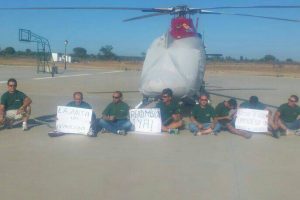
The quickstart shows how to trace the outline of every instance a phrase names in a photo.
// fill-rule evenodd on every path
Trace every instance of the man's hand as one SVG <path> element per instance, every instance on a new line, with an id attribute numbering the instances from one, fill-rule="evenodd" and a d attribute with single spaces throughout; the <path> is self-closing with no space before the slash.
<path id="1" fill-rule="evenodd" d="M 180 114 L 173 114 L 172 117 L 174 121 L 179 121 L 181 118 Z"/>
<path id="2" fill-rule="evenodd" d="M 228 120 L 232 120 L 232 117 L 228 115 L 229 116 L 224 117 L 224 119 Z"/>
<path id="3" fill-rule="evenodd" d="M 109 116 L 109 121 L 115 121 L 116 117 L 115 119 L 115 116 Z"/>
<path id="4" fill-rule="evenodd" d="M 103 116 L 104 119 L 108 121 L 114 121 L 116 119 L 115 116 L 111 116 L 105 115 L 107 116 Z"/>
<path id="5" fill-rule="evenodd" d="M 4 118 L 0 118 L 0 126 L 4 124 L 5 120 Z"/>
<path id="6" fill-rule="evenodd" d="M 203 129 L 203 125 L 201 124 L 197 124 L 198 129 L 201 130 Z"/>
<path id="7" fill-rule="evenodd" d="M 25 112 L 25 111 L 23 106 L 22 106 L 17 110 L 17 114 L 21 114 Z"/>

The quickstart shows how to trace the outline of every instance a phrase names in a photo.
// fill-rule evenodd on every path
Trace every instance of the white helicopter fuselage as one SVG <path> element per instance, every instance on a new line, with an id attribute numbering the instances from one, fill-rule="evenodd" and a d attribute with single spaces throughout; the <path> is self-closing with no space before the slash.
<path id="1" fill-rule="evenodd" d="M 140 87 L 139 89 L 142 94 L 147 97 L 157 97 L 164 88 L 171 88 L 175 97 L 179 98 L 190 97 L 194 97 L 199 91 L 203 83 L 206 63 L 206 57 L 205 48 L 202 39 L 199 35 L 178 39 L 174 39 L 169 32 L 154 40 L 147 52 L 142 71 L 140 82 Z"/>

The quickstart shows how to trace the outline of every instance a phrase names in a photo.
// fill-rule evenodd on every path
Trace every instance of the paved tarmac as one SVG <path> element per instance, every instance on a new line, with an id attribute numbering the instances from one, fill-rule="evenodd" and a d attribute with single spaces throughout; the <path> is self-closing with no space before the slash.
<path id="1" fill-rule="evenodd" d="M 300 195 L 300 138 L 296 136 L 282 137 L 278 140 L 269 136 L 257 134 L 249 140 L 224 132 L 217 136 L 206 136 L 196 137 L 183 130 L 180 135 L 169 135 L 155 136 L 131 134 L 127 136 L 119 136 L 106 133 L 94 138 L 76 135 L 67 135 L 55 138 L 48 137 L 47 133 L 52 129 L 45 125 L 35 125 L 30 131 L 24 132 L 19 128 L 0 130 L 0 199 L 6 200 L 23 199 L 51 199 L 62 200 L 103 199 L 114 199 L 131 200 L 135 199 L 164 200 L 168 199 L 177 200 L 187 199 L 224 200 L 267 200 L 298 199 Z M 50 115 L 55 114 L 57 105 L 64 105 L 71 100 L 73 91 L 83 91 L 84 99 L 92 105 L 98 117 L 104 108 L 111 100 L 111 91 L 117 90 L 126 91 L 137 91 L 140 72 L 132 71 L 121 71 L 105 69 L 72 69 L 54 78 L 48 78 L 49 74 L 36 74 L 34 67 L 22 67 L 0 66 L 0 93 L 6 91 L 6 80 L 11 77 L 17 78 L 19 84 L 18 88 L 32 98 L 32 118 L 48 120 Z M 275 106 L 286 102 L 290 94 L 299 94 L 299 79 L 279 77 L 251 76 L 232 74 L 215 73 L 206 75 L 207 89 L 215 93 L 245 99 L 254 94 L 258 95 L 262 102 Z M 124 93 L 124 100 L 133 107 L 140 101 L 142 95 L 133 92 Z M 215 105 L 226 98 L 221 96 L 212 95 L 212 104 Z"/>

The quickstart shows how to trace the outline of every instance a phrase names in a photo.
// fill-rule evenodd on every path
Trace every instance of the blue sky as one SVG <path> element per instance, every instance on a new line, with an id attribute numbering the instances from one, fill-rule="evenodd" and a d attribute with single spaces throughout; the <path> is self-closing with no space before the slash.
<path id="1" fill-rule="evenodd" d="M 0 49 L 11 46 L 18 50 L 25 50 L 27 47 L 35 51 L 36 47 L 34 44 L 18 42 L 18 28 L 28 29 L 37 34 L 45 37 L 50 41 L 51 47 L 53 52 L 64 52 L 64 41 L 67 39 L 69 43 L 67 52 L 71 53 L 74 47 L 84 47 L 90 53 L 97 54 L 102 46 L 107 45 L 112 45 L 116 54 L 121 55 L 139 55 L 147 50 L 153 39 L 163 34 L 169 28 L 171 16 L 166 16 L 156 17 L 124 23 L 121 20 L 145 14 L 138 11 L 19 11 L 8 11 L 0 10 L 0 16 L 1 22 L 0 31 L 1 35 L 0 40 Z M 198 31 L 204 33 L 205 43 L 207 49 L 207 53 L 220 53 L 226 56 L 230 56 L 238 58 L 242 56 L 249 58 L 260 58 L 267 54 L 271 54 L 281 59 L 291 58 L 300 61 L 300 23 L 294 23 L 260 19 L 234 16 L 206 15 L 195 15 L 193 18 L 199 17 L 199 26 Z M 156 0 L 148 1 L 126 0 L 128 1 L 94 0 L 74 0 L 70 1 L 58 0 L 45 1 L 31 0 L 14 0 L 12 1 L 0 0 L 0 7 L 62 6 L 109 6 L 132 7 L 168 7 L 180 4 L 186 4 L 192 7 L 196 7 L 201 8 L 219 6 L 239 6 L 262 5 L 300 5 L 300 1 L 287 0 L 235 1 L 230 0 L 216 1 L 210 1 L 206 0 L 198 1 L 184 0 L 186 1 L 168 0 L 160 1 Z M 274 9 L 254 10 L 255 9 L 219 10 L 219 11 L 271 16 L 286 18 L 300 19 L 300 8 L 296 9 L 286 9 L 278 10 Z"/>

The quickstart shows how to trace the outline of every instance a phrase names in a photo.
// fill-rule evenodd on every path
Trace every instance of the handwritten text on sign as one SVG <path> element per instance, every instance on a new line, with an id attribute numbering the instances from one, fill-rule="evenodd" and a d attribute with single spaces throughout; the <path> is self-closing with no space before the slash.
<path id="1" fill-rule="evenodd" d="M 70 107 L 62 106 L 58 106 L 57 109 L 57 113 L 56 130 L 59 132 L 67 133 L 82 134 L 86 135 L 88 132 L 90 128 L 92 115 L 92 111 L 91 109 L 87 109 Z"/>
<path id="2" fill-rule="evenodd" d="M 245 109 L 244 109 L 238 109 L 237 114 L 237 118 L 235 123 L 235 127 L 238 129 L 244 130 L 252 132 L 267 132 L 268 130 L 268 111 L 266 110 Z"/>
<path id="3" fill-rule="evenodd" d="M 134 125 L 136 133 L 137 132 L 141 132 L 146 134 L 149 133 L 149 134 L 154 133 L 160 133 L 161 131 L 161 118 L 160 109 L 156 108 L 153 108 L 149 109 L 132 109 L 129 111 L 130 115 L 130 120 Z"/>

